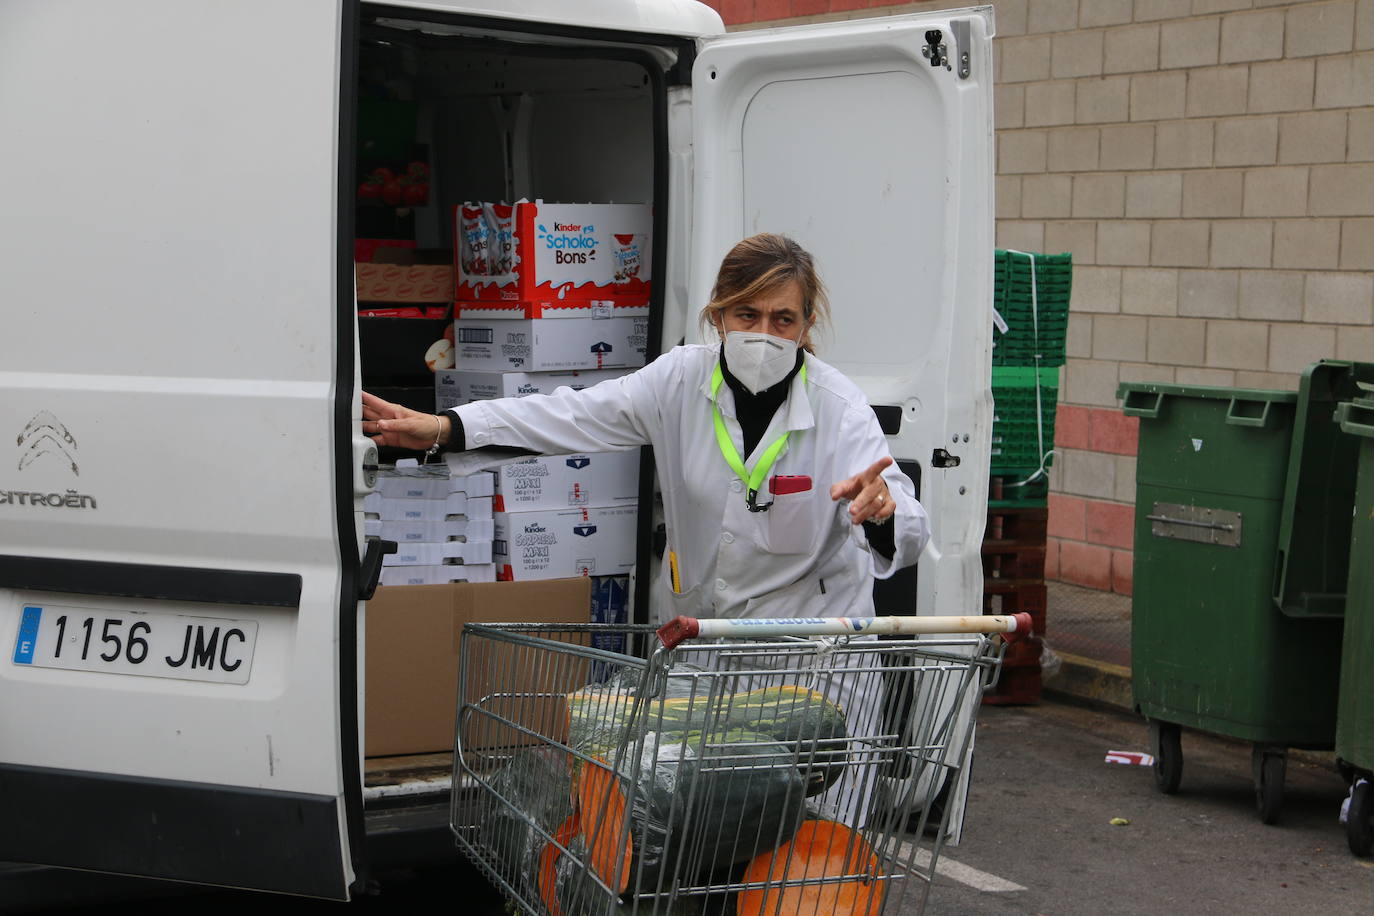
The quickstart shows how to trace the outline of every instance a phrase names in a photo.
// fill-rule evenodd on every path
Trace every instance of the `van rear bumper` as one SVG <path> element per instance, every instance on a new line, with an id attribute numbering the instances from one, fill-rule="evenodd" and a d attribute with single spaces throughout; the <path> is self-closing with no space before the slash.
<path id="1" fill-rule="evenodd" d="M 348 890 L 341 880 L 338 799 L 331 797 L 6 764 L 0 764 L 0 861 L 35 863 L 111 873 L 347 900 Z"/>

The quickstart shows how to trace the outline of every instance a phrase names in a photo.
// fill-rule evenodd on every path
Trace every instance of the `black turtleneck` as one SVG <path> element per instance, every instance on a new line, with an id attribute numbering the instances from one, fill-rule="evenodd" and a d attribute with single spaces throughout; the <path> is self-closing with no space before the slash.
<path id="1" fill-rule="evenodd" d="M 742 458 L 747 459 L 762 438 L 773 416 L 786 400 L 792 380 L 803 364 L 805 352 L 798 348 L 796 364 L 783 380 L 757 394 L 752 393 L 729 371 L 722 345 L 720 356 L 723 377 L 735 396 L 737 418 L 740 423 L 744 446 Z M 894 526 L 890 524 L 876 524 L 864 522 L 865 534 L 871 548 L 886 559 L 891 559 L 895 553 L 895 541 Z"/>

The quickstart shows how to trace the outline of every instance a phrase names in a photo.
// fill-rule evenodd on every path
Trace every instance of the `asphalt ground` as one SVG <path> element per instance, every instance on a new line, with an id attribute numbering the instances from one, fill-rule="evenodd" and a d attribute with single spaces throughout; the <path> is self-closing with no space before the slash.
<path id="1" fill-rule="evenodd" d="M 1180 793 L 1170 797 L 1158 793 L 1150 767 L 1105 763 L 1108 750 L 1147 751 L 1144 721 L 1122 710 L 1089 706 L 1052 697 L 1033 707 L 984 707 L 980 713 L 964 842 L 942 851 L 925 913 L 935 916 L 958 914 L 1231 914 L 1314 914 L 1374 912 L 1374 859 L 1358 860 L 1350 854 L 1337 815 L 1345 789 L 1329 760 L 1317 755 L 1290 755 L 1283 808 L 1278 826 L 1263 826 L 1256 814 L 1248 745 L 1189 731 L 1183 734 L 1184 769 Z M 362 898 L 346 909 L 381 913 L 419 913 L 439 905 L 469 916 L 495 916 L 506 912 L 499 897 L 456 856 L 453 868 L 383 874 L 378 895 Z M 226 892 L 117 904 L 119 913 L 240 913 L 250 908 L 292 913 L 342 911 L 338 904 Z M 66 909 L 66 913 L 109 914 L 107 905 Z M 908 904 L 902 916 L 919 911 Z"/>

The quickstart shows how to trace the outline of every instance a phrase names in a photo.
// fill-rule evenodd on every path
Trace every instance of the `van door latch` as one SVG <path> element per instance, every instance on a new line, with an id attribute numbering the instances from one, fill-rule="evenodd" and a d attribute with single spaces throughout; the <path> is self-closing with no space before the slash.
<path id="1" fill-rule="evenodd" d="M 359 578 L 359 599 L 365 601 L 373 597 L 379 581 L 383 565 L 383 556 L 396 553 L 399 547 L 396 541 L 369 538 L 366 543 L 366 551 L 360 565 Z"/>
<path id="2" fill-rule="evenodd" d="M 942 448 L 936 448 L 933 452 L 931 462 L 932 467 L 942 469 L 958 467 L 961 462 L 961 458 L 951 454 L 946 450 Z"/>
<path id="3" fill-rule="evenodd" d="M 940 29 L 926 31 L 925 36 L 926 44 L 922 47 L 921 54 L 930 61 L 930 66 L 934 68 L 943 67 L 948 70 L 952 69 L 948 61 L 947 46 L 943 41 L 943 33 Z"/>

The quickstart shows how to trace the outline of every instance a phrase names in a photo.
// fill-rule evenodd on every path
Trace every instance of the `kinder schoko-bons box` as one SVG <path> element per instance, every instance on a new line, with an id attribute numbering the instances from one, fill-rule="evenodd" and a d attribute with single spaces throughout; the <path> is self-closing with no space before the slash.
<path id="1" fill-rule="evenodd" d="M 455 208 L 455 236 L 457 248 L 457 299 L 466 301 L 509 300 L 573 308 L 585 300 L 612 300 L 625 303 L 624 308 L 646 308 L 650 285 L 652 211 L 648 204 L 556 204 L 539 202 L 508 205 L 469 203 Z"/>

